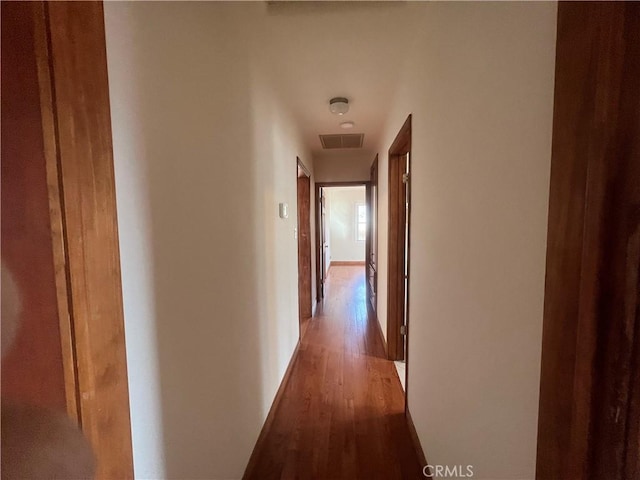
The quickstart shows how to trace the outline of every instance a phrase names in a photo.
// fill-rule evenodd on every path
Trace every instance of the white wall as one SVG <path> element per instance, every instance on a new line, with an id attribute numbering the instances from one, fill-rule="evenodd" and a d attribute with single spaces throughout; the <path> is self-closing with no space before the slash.
<path id="1" fill-rule="evenodd" d="M 339 261 L 365 261 L 365 241 L 358 241 L 356 234 L 357 221 L 356 216 L 356 204 L 365 205 L 365 186 L 359 187 L 333 187 L 325 189 L 327 200 L 330 237 L 331 255 L 330 260 L 334 262 Z"/>
<path id="2" fill-rule="evenodd" d="M 240 478 L 298 339 L 296 227 L 296 155 L 313 171 L 310 153 L 302 146 L 296 126 L 262 77 L 261 61 L 250 56 L 256 40 L 237 15 L 253 8 L 211 3 L 186 3 L 104 2 L 122 267 L 135 471 L 136 478 Z M 278 203 L 285 201 L 292 207 L 288 220 L 278 219 Z"/>
<path id="3" fill-rule="evenodd" d="M 380 143 L 379 292 L 386 292 L 387 258 L 388 148 L 409 113 L 413 113 L 412 160 L 412 197 L 409 407 L 428 460 L 431 464 L 474 465 L 475 479 L 532 479 L 535 471 L 537 420 L 553 96 L 556 16 L 556 3 L 444 3 L 412 4 L 415 35 L 389 119 L 384 140 Z M 387 306 L 383 295 L 378 296 L 378 315 L 385 329 Z"/>
<path id="4" fill-rule="evenodd" d="M 342 151 L 313 154 L 314 162 L 316 181 L 321 182 L 362 181 L 370 181 L 370 168 L 376 156 L 369 153 L 363 152 Z"/>

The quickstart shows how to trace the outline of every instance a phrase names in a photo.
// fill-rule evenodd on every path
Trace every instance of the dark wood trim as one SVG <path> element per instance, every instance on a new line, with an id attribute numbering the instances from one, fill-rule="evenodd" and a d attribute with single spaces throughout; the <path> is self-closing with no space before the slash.
<path id="1" fill-rule="evenodd" d="M 260 452 L 266 450 L 265 443 L 279 410 L 283 397 L 291 378 L 294 366 L 300 350 L 300 341 L 298 341 L 290 360 L 282 380 L 274 398 L 274 400 L 259 435 L 253 450 L 242 478 L 244 479 L 260 477 L 260 472 L 255 471 L 258 464 L 259 456 Z"/>
<path id="2" fill-rule="evenodd" d="M 50 220 L 60 334 L 62 356 L 64 373 L 66 402 L 68 416 L 81 425 L 80 405 L 73 326 L 71 320 L 71 308 L 68 288 L 66 235 L 62 201 L 61 185 L 56 138 L 56 120 L 54 114 L 52 86 L 52 77 L 44 2 L 34 2 L 30 4 L 33 10 L 34 28 L 34 44 L 40 93 L 41 116 L 49 202 Z"/>
<path id="3" fill-rule="evenodd" d="M 387 339 L 389 360 L 406 360 L 406 353 L 404 347 L 404 341 L 400 333 L 400 328 L 403 322 L 404 314 L 404 299 L 405 295 L 404 280 L 405 234 L 404 216 L 405 208 L 405 188 L 409 188 L 402 181 L 403 172 L 401 167 L 403 163 L 402 156 L 411 151 L 411 115 L 409 115 L 396 137 L 389 150 L 388 193 L 389 206 L 388 211 L 388 242 L 387 327 Z"/>
<path id="4" fill-rule="evenodd" d="M 306 330 L 309 320 L 313 315 L 312 269 L 311 234 L 311 179 L 306 168 L 298 156 L 296 158 L 297 171 L 296 188 L 297 210 L 297 250 L 298 272 L 298 295 L 299 317 L 299 338 L 302 338 Z"/>
<path id="5" fill-rule="evenodd" d="M 403 280 L 404 272 L 404 223 L 400 217 L 404 212 L 404 199 L 402 194 L 403 186 L 401 182 L 400 156 L 389 153 L 388 198 L 389 203 L 388 214 L 388 249 L 387 274 L 388 278 L 387 291 L 387 330 L 388 352 L 390 360 L 404 360 L 404 353 L 400 333 L 400 328 L 403 322 L 404 296 L 404 284 Z"/>
<path id="6" fill-rule="evenodd" d="M 45 4 L 45 23 L 47 27 L 59 180 L 67 253 L 68 290 L 76 356 L 79 406 L 82 428 L 91 443 L 98 460 L 96 478 L 133 478 L 131 435 L 117 221 L 105 39 L 103 6 L 101 2 L 52 2 Z"/>
<path id="7" fill-rule="evenodd" d="M 330 264 L 330 268 L 334 266 L 362 266 L 366 265 L 364 261 L 331 261 Z"/>
<path id="8" fill-rule="evenodd" d="M 408 280 L 406 286 L 406 294 L 407 298 L 406 305 L 406 325 L 407 333 L 406 337 L 405 354 L 405 410 L 409 413 L 409 373 L 410 369 L 409 352 L 410 348 L 409 344 L 410 330 L 410 313 L 411 291 L 411 214 L 412 210 L 411 193 L 411 188 L 412 184 L 411 179 L 412 172 L 410 163 L 410 176 L 409 181 L 406 186 L 407 190 L 407 199 L 408 203 L 407 212 L 407 237 L 406 241 L 407 245 L 407 274 Z M 409 132 L 407 142 L 405 147 L 410 155 L 408 161 L 411 162 L 411 115 L 407 118 Z"/>
<path id="9" fill-rule="evenodd" d="M 405 411 L 407 423 L 413 446 L 417 456 L 420 462 L 423 467 L 427 465 L 428 463 L 417 432 L 408 407 Z"/>
<path id="10" fill-rule="evenodd" d="M 404 123 L 389 149 L 389 154 L 397 155 L 405 153 L 411 151 L 411 132 L 412 116 L 410 113 Z"/>
<path id="11" fill-rule="evenodd" d="M 559 2 L 558 9 L 553 131 L 549 207 L 536 476 L 538 480 L 561 478 L 623 480 L 640 477 L 640 355 L 640 273 L 640 188 L 640 92 L 637 87 L 640 76 L 640 4 L 629 2 Z"/>
<path id="12" fill-rule="evenodd" d="M 315 182 L 314 189 L 315 194 L 314 199 L 315 210 L 314 214 L 315 228 L 315 240 L 316 250 L 315 254 L 316 272 L 316 302 L 321 302 L 323 297 L 322 273 L 323 266 L 321 263 L 321 250 L 323 247 L 321 244 L 321 228 L 322 230 L 321 221 L 322 208 L 320 192 L 321 194 L 321 188 L 319 184 Z"/>
<path id="13" fill-rule="evenodd" d="M 299 157 L 296 157 L 297 168 L 298 166 L 302 171 L 304 175 L 310 178 L 311 176 L 311 174 L 309 170 Z"/>

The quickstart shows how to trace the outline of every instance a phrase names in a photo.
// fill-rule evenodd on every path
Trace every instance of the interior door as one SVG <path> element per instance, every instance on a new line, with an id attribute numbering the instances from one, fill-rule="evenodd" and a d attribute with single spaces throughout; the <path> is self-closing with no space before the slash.
<path id="1" fill-rule="evenodd" d="M 15 279 L 22 299 L 21 324 L 12 348 L 2 361 L 2 398 L 63 410 L 75 415 L 73 370 L 65 370 L 63 338 L 70 331 L 60 333 L 64 323 L 59 316 L 50 211 L 54 209 L 49 200 L 47 159 L 45 153 L 45 137 L 41 115 L 42 104 L 36 54 L 37 35 L 34 21 L 42 5 L 29 2 L 2 2 L 2 74 L 1 78 L 2 168 L 1 210 L 2 226 L 1 244 L 3 261 Z M 71 387 L 70 393 L 65 387 L 65 376 Z"/>

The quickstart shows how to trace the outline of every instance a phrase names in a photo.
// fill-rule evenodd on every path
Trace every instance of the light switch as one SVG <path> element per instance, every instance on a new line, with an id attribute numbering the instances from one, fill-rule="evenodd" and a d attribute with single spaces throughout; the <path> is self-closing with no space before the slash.
<path id="1" fill-rule="evenodd" d="M 279 206 L 279 217 L 283 219 L 287 219 L 288 217 L 288 204 L 286 203 L 280 203 Z"/>

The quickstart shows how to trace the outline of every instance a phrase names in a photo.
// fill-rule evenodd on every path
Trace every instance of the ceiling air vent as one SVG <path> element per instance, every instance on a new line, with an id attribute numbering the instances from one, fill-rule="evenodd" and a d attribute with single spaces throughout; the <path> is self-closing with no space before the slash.
<path id="1" fill-rule="evenodd" d="M 328 149 L 355 148 L 362 148 L 363 144 L 364 134 L 331 134 L 329 135 L 319 135 L 320 140 L 323 148 Z"/>

